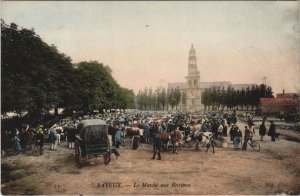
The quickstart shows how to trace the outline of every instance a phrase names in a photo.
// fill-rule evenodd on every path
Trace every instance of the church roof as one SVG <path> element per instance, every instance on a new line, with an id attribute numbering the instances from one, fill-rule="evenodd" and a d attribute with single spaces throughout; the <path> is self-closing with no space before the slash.
<path id="1" fill-rule="evenodd" d="M 246 88 L 251 86 L 255 84 L 232 84 L 232 87 L 236 90 L 242 90 L 242 88 L 246 89 Z"/>
<path id="2" fill-rule="evenodd" d="M 177 88 L 182 89 L 186 89 L 187 88 L 187 84 L 184 82 L 180 82 L 182 83 L 168 83 L 168 89 L 173 89 L 171 88 L 176 89 Z"/>
<path id="3" fill-rule="evenodd" d="M 231 85 L 231 82 L 227 81 L 223 81 L 221 82 L 200 82 L 200 88 L 203 89 L 213 87 L 213 86 L 222 88 L 223 86 L 226 90 L 227 87 Z"/>
<path id="4" fill-rule="evenodd" d="M 220 82 L 200 82 L 200 88 L 203 89 L 209 88 L 214 86 L 226 89 L 230 86 L 234 88 L 236 90 L 241 90 L 242 88 L 246 89 L 249 86 L 255 85 L 253 84 L 233 84 L 229 81 L 222 81 Z M 186 89 L 188 87 L 186 82 L 181 82 L 179 83 L 168 83 L 168 89 L 173 89 L 177 88 L 182 89 Z"/>

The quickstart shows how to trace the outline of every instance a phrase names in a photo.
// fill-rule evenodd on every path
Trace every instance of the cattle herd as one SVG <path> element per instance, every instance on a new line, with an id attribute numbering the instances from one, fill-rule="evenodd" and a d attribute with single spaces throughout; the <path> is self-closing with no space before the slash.
<path id="1" fill-rule="evenodd" d="M 133 113 L 111 113 L 80 116 L 75 118 L 71 117 L 49 122 L 45 125 L 38 125 L 43 128 L 45 142 L 50 140 L 51 130 L 56 130 L 55 134 L 57 134 L 56 141 L 59 145 L 62 140 L 67 140 L 70 148 L 74 148 L 75 136 L 78 133 L 77 126 L 80 121 L 86 119 L 104 119 L 109 126 L 108 133 L 112 137 L 111 145 L 115 144 L 115 134 L 118 129 L 121 129 L 122 133 L 121 145 L 135 149 L 139 146 L 132 144 L 137 141 L 139 144 L 145 143 L 148 144 L 153 143 L 154 136 L 159 132 L 163 150 L 167 150 L 171 148 L 173 153 L 177 153 L 179 149 L 186 148 L 193 148 L 198 151 L 201 146 L 207 146 L 206 153 L 211 145 L 214 153 L 214 146 L 227 147 L 228 127 L 236 124 L 238 118 L 246 119 L 251 121 L 251 115 L 236 116 L 235 114 L 231 114 L 218 112 L 204 113 L 184 113 L 178 112 L 174 113 L 158 112 L 137 112 Z M 35 143 L 37 132 L 37 128 L 29 125 L 24 125 L 13 130 L 5 130 L 2 136 L 2 151 L 11 150 L 11 142 L 16 135 L 19 138 L 22 149 L 27 149 Z"/>

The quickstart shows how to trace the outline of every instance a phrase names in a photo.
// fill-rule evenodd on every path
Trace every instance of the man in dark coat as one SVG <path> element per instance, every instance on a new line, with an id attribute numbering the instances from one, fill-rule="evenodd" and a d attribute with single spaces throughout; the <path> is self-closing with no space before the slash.
<path id="1" fill-rule="evenodd" d="M 276 131 L 276 127 L 275 126 L 274 121 L 271 121 L 271 125 L 270 126 L 268 135 L 271 136 L 271 141 L 275 142 Z"/>
<path id="2" fill-rule="evenodd" d="M 232 118 L 232 121 L 235 125 L 237 122 L 237 118 L 235 114 L 234 114 Z"/>
<path id="3" fill-rule="evenodd" d="M 222 132 L 223 137 L 227 137 L 227 130 L 228 128 L 226 124 L 224 123 L 226 122 L 222 122 L 223 129 Z"/>
<path id="4" fill-rule="evenodd" d="M 162 142 L 160 137 L 160 133 L 158 130 L 155 134 L 154 138 L 153 147 L 153 155 L 152 159 L 154 160 L 157 153 L 158 155 L 158 160 L 161 160 L 161 156 L 160 153 L 162 145 Z"/>
<path id="5" fill-rule="evenodd" d="M 173 121 L 171 120 L 170 119 L 167 125 L 167 132 L 169 132 L 169 133 L 175 130 L 175 125 Z"/>
<path id="6" fill-rule="evenodd" d="M 35 143 L 36 147 L 34 148 L 39 147 L 39 155 L 42 155 L 43 153 L 44 136 L 43 127 L 42 125 L 41 125 L 35 130 L 37 131 L 36 136 L 36 145 Z"/>
<path id="7" fill-rule="evenodd" d="M 247 145 L 248 141 L 251 137 L 251 132 L 247 124 L 245 127 L 245 130 L 244 141 L 243 145 L 242 150 L 246 150 L 247 149 Z"/>
<path id="8" fill-rule="evenodd" d="M 68 136 L 69 148 L 73 149 L 74 148 L 75 148 L 76 137 L 77 131 L 76 127 L 74 126 L 69 126 L 68 131 Z"/>
<path id="9" fill-rule="evenodd" d="M 234 140 L 235 134 L 234 136 L 235 130 L 235 126 L 233 123 L 232 126 L 229 132 L 231 141 L 235 141 Z"/>
<path id="10" fill-rule="evenodd" d="M 150 126 L 147 121 L 143 124 L 144 133 L 145 143 L 149 144 L 148 143 L 150 142 L 149 137 L 150 139 Z"/>
<path id="11" fill-rule="evenodd" d="M 231 121 L 231 117 L 229 115 L 226 120 L 227 120 L 227 124 L 230 128 L 232 122 Z"/>
<path id="12" fill-rule="evenodd" d="M 260 126 L 259 131 L 260 137 L 261 135 L 260 141 L 263 141 L 263 137 L 264 137 L 266 133 L 266 128 L 265 123 L 263 120 L 261 125 Z"/>
<path id="13" fill-rule="evenodd" d="M 239 144 L 241 143 L 242 133 L 238 126 L 233 126 L 233 130 L 232 133 L 234 146 L 236 150 L 239 149 Z"/>
<path id="14" fill-rule="evenodd" d="M 56 126 L 54 126 L 50 128 L 49 138 L 51 143 L 51 150 L 57 150 L 57 142 L 56 144 L 57 137 Z"/>

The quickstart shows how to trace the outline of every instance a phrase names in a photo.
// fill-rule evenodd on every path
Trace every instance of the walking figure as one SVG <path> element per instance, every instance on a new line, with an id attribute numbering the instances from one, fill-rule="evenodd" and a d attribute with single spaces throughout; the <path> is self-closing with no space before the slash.
<path id="1" fill-rule="evenodd" d="M 242 150 L 246 150 L 247 149 L 247 145 L 248 141 L 250 138 L 252 134 L 247 124 L 245 127 L 245 130 L 244 141 L 243 145 Z"/>
<path id="2" fill-rule="evenodd" d="M 15 153 L 16 154 L 20 153 L 21 149 L 20 140 L 18 136 L 16 135 L 18 134 L 14 134 L 14 136 L 12 140 L 13 142 L 13 149 Z"/>
<path id="3" fill-rule="evenodd" d="M 158 160 L 161 160 L 161 156 L 160 153 L 162 145 L 162 142 L 160 137 L 160 133 L 159 131 L 155 134 L 154 138 L 153 147 L 153 155 L 152 159 L 154 160 L 156 156 L 157 153 L 158 155 Z"/>
<path id="4" fill-rule="evenodd" d="M 42 125 L 38 126 L 36 130 L 37 130 L 36 139 L 35 146 L 32 152 L 33 154 L 38 147 L 39 153 L 39 155 L 42 155 L 43 153 L 44 136 L 44 133 L 42 128 L 43 126 Z"/>
<path id="5" fill-rule="evenodd" d="M 57 137 L 56 126 L 54 126 L 50 128 L 49 138 L 51 143 L 51 149 L 52 151 L 57 150 Z"/>
<path id="6" fill-rule="evenodd" d="M 259 135 L 261 136 L 260 141 L 263 141 L 263 137 L 264 137 L 266 133 L 266 128 L 265 123 L 263 120 L 262 123 L 260 126 L 259 131 Z"/>
<path id="7" fill-rule="evenodd" d="M 275 142 L 276 132 L 276 128 L 274 122 L 275 121 L 271 121 L 271 124 L 269 130 L 268 135 L 271 136 L 271 141 Z"/>

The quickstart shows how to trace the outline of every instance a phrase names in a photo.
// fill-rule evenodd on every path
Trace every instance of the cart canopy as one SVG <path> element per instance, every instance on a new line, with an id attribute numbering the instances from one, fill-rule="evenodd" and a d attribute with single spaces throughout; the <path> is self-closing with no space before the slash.
<path id="1" fill-rule="evenodd" d="M 83 120 L 79 123 L 78 128 L 80 137 L 85 143 L 86 144 L 94 144 L 99 142 L 100 141 L 108 141 L 108 126 L 105 122 L 105 121 L 98 119 L 91 119 L 89 120 Z"/>

